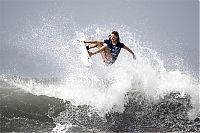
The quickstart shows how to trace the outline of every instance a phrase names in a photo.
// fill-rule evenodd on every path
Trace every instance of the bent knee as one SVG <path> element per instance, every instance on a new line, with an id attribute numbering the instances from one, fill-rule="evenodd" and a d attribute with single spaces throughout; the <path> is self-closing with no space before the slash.
<path id="1" fill-rule="evenodd" d="M 97 42 L 96 45 L 97 43 L 97 47 L 102 47 L 103 45 L 103 43 Z"/>

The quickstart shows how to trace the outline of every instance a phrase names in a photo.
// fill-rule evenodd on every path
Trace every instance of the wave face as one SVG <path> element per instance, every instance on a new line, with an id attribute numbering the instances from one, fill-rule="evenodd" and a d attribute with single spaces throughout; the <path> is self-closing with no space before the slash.
<path id="1" fill-rule="evenodd" d="M 60 21 L 57 18 L 41 18 L 41 24 L 37 25 L 27 26 L 23 28 L 23 32 L 19 33 L 14 37 L 14 41 L 10 43 L 10 46 L 20 52 L 25 58 L 20 57 L 23 61 L 23 65 L 28 67 L 31 63 L 33 68 L 29 74 L 28 68 L 21 69 L 19 64 L 13 67 L 17 68 L 12 72 L 18 75 L 18 77 L 1 75 L 1 79 L 25 90 L 26 91 L 36 95 L 44 95 L 58 98 L 70 101 L 75 105 L 90 105 L 95 110 L 99 112 L 102 116 L 111 111 L 122 113 L 124 110 L 127 103 L 127 92 L 139 92 L 148 99 L 156 103 L 160 98 L 173 91 L 178 91 L 183 96 L 189 93 L 194 108 L 191 112 L 191 116 L 199 111 L 199 80 L 195 79 L 191 74 L 175 69 L 171 70 L 164 67 L 164 62 L 156 51 L 140 44 L 135 34 L 128 30 L 128 27 L 121 25 L 91 25 L 84 27 L 79 26 L 75 23 L 68 20 Z M 107 38 L 107 37 L 113 29 L 119 31 L 122 42 L 132 49 L 136 53 L 137 61 L 133 60 L 131 55 L 126 51 L 123 48 L 116 62 L 111 66 L 106 66 L 102 61 L 100 55 L 96 55 L 92 57 L 94 63 L 91 67 L 87 67 L 82 64 L 79 48 L 77 44 L 78 39 L 94 40 L 97 39 L 102 40 Z M 47 81 L 42 79 L 43 76 L 48 79 Z"/>

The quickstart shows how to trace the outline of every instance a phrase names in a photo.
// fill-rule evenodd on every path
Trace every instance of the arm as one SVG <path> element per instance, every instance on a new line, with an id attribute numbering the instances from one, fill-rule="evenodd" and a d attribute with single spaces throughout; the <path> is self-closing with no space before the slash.
<path id="1" fill-rule="evenodd" d="M 91 43 L 95 44 L 99 41 L 82 41 L 85 43 Z"/>
<path id="2" fill-rule="evenodd" d="M 102 43 L 103 45 L 103 42 L 102 41 L 98 41 L 94 40 L 96 41 L 82 41 L 85 43 L 89 43 L 93 44 Z"/>
<path id="3" fill-rule="evenodd" d="M 132 50 L 128 47 L 125 45 L 126 46 L 122 47 L 132 54 L 133 58 L 136 59 L 136 57 Z"/>

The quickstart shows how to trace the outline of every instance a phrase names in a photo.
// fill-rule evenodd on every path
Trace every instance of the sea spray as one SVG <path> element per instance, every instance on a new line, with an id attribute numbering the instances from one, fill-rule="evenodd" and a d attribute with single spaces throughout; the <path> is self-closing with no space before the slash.
<path id="1" fill-rule="evenodd" d="M 105 113 L 109 111 L 115 107 L 116 111 L 122 112 L 124 109 L 124 104 L 126 104 L 125 95 L 128 92 L 135 89 L 142 92 L 150 98 L 155 100 L 171 91 L 178 91 L 182 94 L 189 93 L 192 97 L 192 103 L 196 106 L 194 106 L 198 111 L 198 106 L 199 102 L 198 98 L 198 82 L 195 81 L 191 75 L 185 74 L 179 70 L 171 71 L 165 69 L 163 60 L 159 56 L 157 52 L 149 48 L 142 46 L 138 43 L 133 44 L 135 38 L 132 33 L 128 32 L 124 26 L 118 27 L 123 42 L 132 49 L 133 49 L 136 54 L 137 60 L 133 60 L 131 55 L 126 51 L 122 49 L 121 53 L 116 63 L 111 66 L 104 65 L 100 56 L 100 55 L 93 56 L 94 65 L 90 67 L 85 67 L 82 63 L 80 57 L 80 53 L 78 50 L 78 46 L 75 40 L 82 38 L 80 34 L 84 36 L 88 40 L 92 40 L 97 39 L 101 40 L 105 39 L 111 30 L 105 26 L 99 27 L 95 25 L 90 26 L 76 31 L 76 34 L 72 33 L 72 38 L 66 42 L 58 41 L 57 45 L 51 43 L 45 40 L 46 44 L 43 42 L 38 43 L 27 48 L 23 46 L 27 52 L 32 50 L 35 51 L 37 46 L 37 52 L 44 55 L 49 59 L 54 61 L 58 65 L 65 66 L 64 73 L 59 77 L 61 81 L 59 84 L 51 83 L 45 85 L 42 83 L 36 83 L 33 78 L 26 82 L 22 80 L 14 81 L 15 84 L 27 91 L 39 95 L 43 95 L 52 96 L 72 101 L 75 105 L 81 105 L 86 104 Z M 51 39 L 55 41 L 59 38 Z M 41 43 L 43 47 L 39 47 Z M 47 32 L 44 33 L 48 35 Z"/>
<path id="2" fill-rule="evenodd" d="M 51 75 L 51 77 L 60 79 L 58 83 L 52 82 L 45 84 L 42 82 L 38 82 L 33 78 L 28 78 L 28 81 L 24 81 L 24 79 L 19 77 L 18 79 L 14 78 L 11 82 L 27 91 L 37 95 L 43 95 L 52 96 L 72 101 L 75 105 L 84 104 L 91 105 L 94 109 L 99 109 L 103 114 L 113 109 L 113 105 L 121 113 L 124 109 L 124 104 L 126 104 L 126 98 L 125 96 L 127 92 L 136 90 L 141 92 L 148 97 L 155 100 L 169 92 L 174 91 L 179 91 L 183 96 L 186 92 L 191 95 L 194 108 L 199 109 L 199 91 L 198 87 L 199 83 L 193 76 L 178 69 L 174 68 L 171 70 L 164 67 L 165 61 L 160 58 L 159 54 L 154 50 L 143 45 L 145 42 L 136 37 L 141 36 L 133 32 L 130 32 L 126 26 L 114 24 L 115 25 L 91 25 L 84 27 L 80 27 L 70 20 L 63 21 L 59 21 L 59 19 L 65 20 L 66 18 L 62 16 L 55 16 L 53 17 L 47 16 L 45 17 L 41 17 L 40 24 L 35 25 L 30 22 L 22 28 L 22 32 L 20 32 L 10 40 L 11 46 L 25 55 L 23 62 L 25 69 L 28 69 L 27 64 L 31 63 L 35 69 L 33 77 L 42 77 L 42 75 Z M 111 31 L 116 29 L 119 30 L 121 41 L 135 52 L 137 60 L 133 60 L 131 55 L 126 50 L 122 49 L 117 61 L 111 66 L 106 66 L 102 61 L 100 54 L 92 56 L 92 59 L 94 63 L 91 67 L 85 67 L 81 61 L 80 52 L 76 40 L 83 38 L 87 40 L 102 40 L 107 38 Z M 18 70 L 22 71 L 22 69 L 15 68 Z M 150 43 L 147 39 L 146 43 Z M 140 41 L 143 41 L 142 46 Z"/>

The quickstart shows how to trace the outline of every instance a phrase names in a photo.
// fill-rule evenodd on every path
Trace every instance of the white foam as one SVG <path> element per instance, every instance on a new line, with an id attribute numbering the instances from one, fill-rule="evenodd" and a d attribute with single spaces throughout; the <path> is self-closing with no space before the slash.
<path id="1" fill-rule="evenodd" d="M 58 62 L 66 67 L 63 76 L 58 84 L 51 83 L 47 85 L 30 80 L 29 82 L 23 82 L 23 80 L 16 80 L 12 83 L 25 90 L 34 94 L 51 96 L 68 100 L 77 105 L 83 104 L 87 104 L 104 113 L 114 108 L 114 110 L 121 112 L 123 111 L 126 100 L 124 96 L 128 91 L 133 90 L 141 91 L 148 96 L 155 99 L 171 91 L 179 91 L 183 94 L 187 93 L 192 96 L 192 102 L 196 110 L 199 110 L 199 81 L 194 79 L 192 75 L 184 73 L 179 70 L 166 70 L 164 66 L 164 61 L 159 56 L 156 51 L 153 50 L 140 45 L 135 39 L 131 32 L 126 31 L 125 27 L 118 27 L 120 34 L 126 45 L 135 50 L 137 61 L 133 60 L 131 55 L 126 51 L 122 49 L 121 54 L 120 54 L 116 63 L 108 67 L 104 65 L 99 54 L 92 57 L 94 64 L 90 67 L 86 67 L 81 64 L 78 48 L 75 40 L 80 39 L 78 36 L 74 36 L 70 41 L 65 42 L 65 46 L 50 45 L 42 47 L 40 51 L 44 51 L 47 49 L 54 50 L 54 52 L 46 52 L 58 60 Z M 86 39 L 90 40 L 95 38 L 100 39 L 104 39 L 110 33 L 111 29 L 107 27 L 90 26 L 86 28 L 75 31 L 85 35 Z M 131 43 L 135 41 L 135 44 Z"/>

